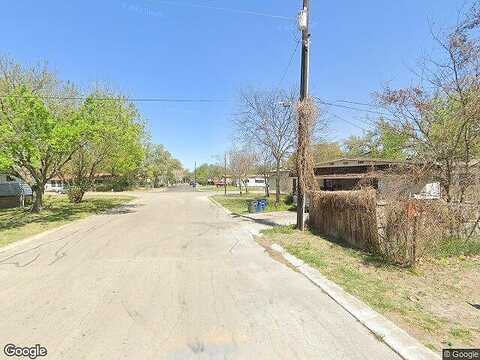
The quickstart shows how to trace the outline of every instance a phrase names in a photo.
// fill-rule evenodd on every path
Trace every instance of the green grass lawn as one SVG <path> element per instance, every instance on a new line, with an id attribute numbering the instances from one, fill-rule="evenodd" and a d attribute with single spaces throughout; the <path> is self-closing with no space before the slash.
<path id="1" fill-rule="evenodd" d="M 238 194 L 227 194 L 227 196 L 221 195 L 215 195 L 211 197 L 231 212 L 238 214 L 244 214 L 248 213 L 248 205 L 250 201 L 261 199 L 265 199 L 265 196 L 258 194 L 250 194 L 241 196 Z M 272 194 L 268 200 L 268 206 L 265 212 L 286 211 L 293 210 L 294 206 L 288 201 L 288 195 L 281 195 L 279 206 L 275 206 L 275 196 Z"/>
<path id="2" fill-rule="evenodd" d="M 70 203 L 65 195 L 59 196 L 50 196 L 46 195 L 44 203 L 45 209 L 40 213 L 36 214 L 32 213 L 27 209 L 16 208 L 12 209 L 0 209 L 0 247 L 25 238 L 60 226 L 75 220 L 81 219 L 93 214 L 98 214 L 110 209 L 126 203 L 134 199 L 134 197 L 120 195 L 92 195 L 86 196 L 83 202 L 79 204 L 74 204 Z"/>
<path id="3" fill-rule="evenodd" d="M 200 192 L 224 192 L 224 187 L 218 187 L 214 185 L 208 185 L 204 186 L 198 186 L 196 190 Z M 227 193 L 230 192 L 237 191 L 238 193 L 238 188 L 234 186 L 227 186 Z"/>
<path id="4" fill-rule="evenodd" d="M 343 246 L 308 232 L 302 233 L 291 227 L 280 227 L 264 231 L 264 236 L 257 240 L 267 248 L 274 243 L 282 245 L 287 251 L 316 268 L 329 279 L 342 286 L 344 290 L 360 299 L 379 312 L 382 313 L 435 351 L 448 347 L 470 347 L 480 344 L 480 308 L 480 287 L 478 283 L 480 276 L 480 256 L 465 256 L 439 257 L 422 260 L 415 269 L 398 267 L 388 263 L 365 252 Z"/>

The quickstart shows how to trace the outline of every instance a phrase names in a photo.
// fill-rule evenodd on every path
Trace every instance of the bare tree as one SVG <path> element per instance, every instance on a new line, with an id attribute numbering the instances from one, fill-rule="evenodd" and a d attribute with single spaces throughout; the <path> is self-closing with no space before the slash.
<path id="1" fill-rule="evenodd" d="M 242 184 L 245 189 L 245 192 L 248 193 L 247 179 L 249 174 L 254 170 L 256 161 L 254 153 L 250 151 L 246 148 L 241 148 L 235 147 L 231 150 L 230 150 L 228 158 L 230 171 L 234 177 L 238 182 L 240 193 L 240 195 L 243 195 L 242 188 Z"/>
<path id="2" fill-rule="evenodd" d="M 276 203 L 278 204 L 280 200 L 280 172 L 283 163 L 287 161 L 289 157 L 293 152 L 296 139 L 296 109 L 297 95 L 293 92 L 288 93 L 281 90 L 260 91 L 250 90 L 248 91 L 243 91 L 240 96 L 240 104 L 241 112 L 234 120 L 238 132 L 238 136 L 244 144 L 256 147 L 269 153 L 273 159 L 276 179 Z"/>
<path id="3" fill-rule="evenodd" d="M 386 120 L 399 133 L 408 134 L 410 139 L 408 143 L 410 152 L 423 163 L 436 171 L 436 175 L 443 188 L 447 202 L 456 201 L 463 202 L 468 189 L 474 183 L 471 169 L 474 164 L 474 158 L 480 155 L 480 40 L 474 36 L 480 27 L 480 8 L 477 3 L 472 9 L 451 31 L 432 33 L 442 53 L 434 59 L 430 57 L 423 60 L 418 71 L 418 85 L 403 89 L 394 90 L 387 87 L 378 97 L 380 102 L 391 114 L 391 118 Z"/>
<path id="4" fill-rule="evenodd" d="M 265 195 L 268 199 L 270 196 L 269 183 L 269 179 L 271 174 L 274 167 L 274 161 L 272 156 L 270 152 L 266 151 L 262 151 L 262 149 L 259 150 L 255 156 L 256 160 L 256 173 L 263 176 L 265 183 Z"/>

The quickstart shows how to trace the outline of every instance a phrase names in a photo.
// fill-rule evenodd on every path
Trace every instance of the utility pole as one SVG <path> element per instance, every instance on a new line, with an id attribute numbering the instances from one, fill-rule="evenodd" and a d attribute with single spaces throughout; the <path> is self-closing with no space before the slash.
<path id="1" fill-rule="evenodd" d="M 227 155 L 225 152 L 224 157 L 224 195 L 227 196 Z"/>
<path id="2" fill-rule="evenodd" d="M 309 56 L 310 44 L 309 21 L 310 10 L 309 5 L 309 0 L 303 0 L 303 9 L 298 18 L 299 22 L 299 28 L 302 32 L 301 78 L 300 89 L 300 102 L 304 101 L 308 98 L 309 82 Z M 303 232 L 305 222 L 304 218 L 305 212 L 305 170 L 301 166 L 297 166 L 297 228 Z M 301 157 L 305 156 L 305 135 L 305 119 L 301 116 L 299 116 L 298 123 L 298 150 L 302 149 L 301 153 L 297 150 L 297 156 Z M 300 161 L 299 164 L 304 164 L 306 161 Z"/>
<path id="3" fill-rule="evenodd" d="M 193 185 L 194 187 L 194 191 L 196 191 L 197 184 L 196 177 L 196 160 L 194 163 L 194 185 Z"/>

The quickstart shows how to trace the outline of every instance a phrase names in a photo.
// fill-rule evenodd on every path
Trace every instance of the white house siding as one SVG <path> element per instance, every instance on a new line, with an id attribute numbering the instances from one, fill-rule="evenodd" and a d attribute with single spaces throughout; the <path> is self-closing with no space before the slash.
<path id="1" fill-rule="evenodd" d="M 59 180 L 50 180 L 46 183 L 45 187 L 45 191 L 50 192 L 56 192 L 64 190 L 64 185 L 63 181 Z"/>
<path id="2" fill-rule="evenodd" d="M 250 187 L 265 187 L 266 184 L 265 181 L 264 177 L 249 177 L 247 182 L 246 183 L 247 186 Z"/>

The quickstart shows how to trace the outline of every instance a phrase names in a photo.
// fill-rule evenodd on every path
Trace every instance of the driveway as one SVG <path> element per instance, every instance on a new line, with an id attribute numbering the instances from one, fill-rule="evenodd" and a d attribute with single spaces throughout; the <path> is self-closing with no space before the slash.
<path id="1" fill-rule="evenodd" d="M 170 191 L 161 193 L 138 193 L 138 200 L 123 209 L 81 221 L 54 232 L 0 251 L 0 349 L 10 342 L 23 347 L 39 344 L 48 349 L 47 359 L 301 359 L 354 359 L 383 360 L 399 358 L 325 294 L 301 275 L 269 257 L 250 235 L 251 222 L 229 216 L 219 207 L 209 201 L 206 194 Z"/>

